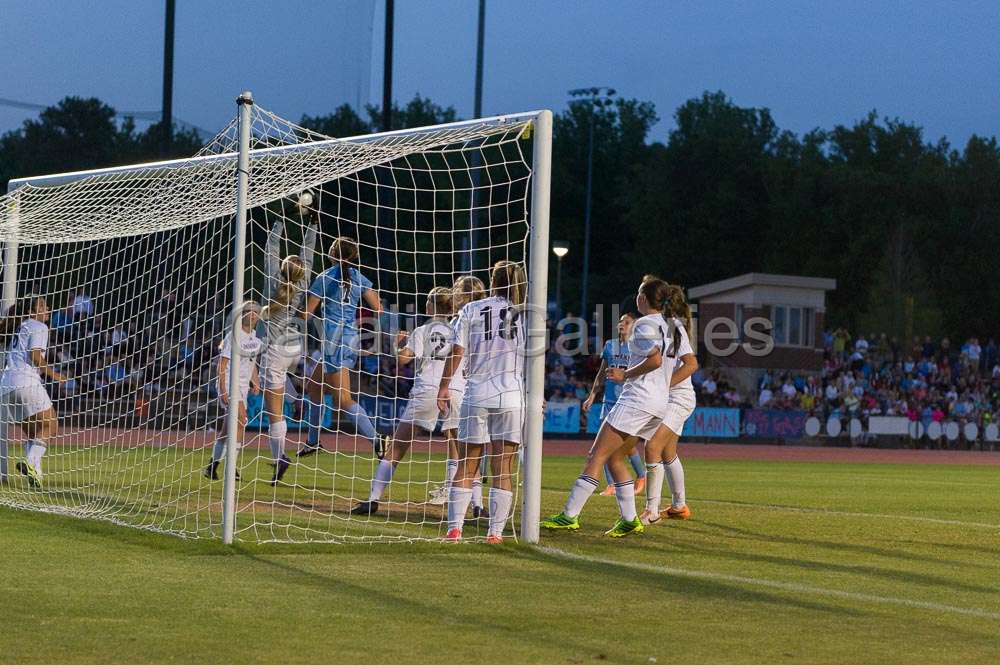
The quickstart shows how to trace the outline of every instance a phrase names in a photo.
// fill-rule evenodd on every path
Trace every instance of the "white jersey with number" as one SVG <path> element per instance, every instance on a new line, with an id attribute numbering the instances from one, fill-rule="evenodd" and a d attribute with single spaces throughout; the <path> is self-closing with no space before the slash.
<path id="1" fill-rule="evenodd" d="M 0 385 L 5 388 L 20 387 L 35 385 L 41 385 L 41 379 L 39 371 L 32 361 L 32 350 L 39 350 L 44 354 L 48 346 L 49 330 L 48 326 L 44 323 L 35 319 L 26 319 L 21 325 L 13 339 L 6 355 L 5 367 Z"/>
<path id="2" fill-rule="evenodd" d="M 516 409 L 524 407 L 524 370 L 525 332 L 520 310 L 506 298 L 492 296 L 466 304 L 460 312 L 456 326 L 456 344 L 465 349 L 467 383 L 464 403 L 473 406 L 498 409 Z"/>
<path id="3" fill-rule="evenodd" d="M 240 326 L 236 331 L 239 347 L 238 369 L 241 392 L 247 392 L 252 374 L 253 367 L 262 348 L 263 342 L 253 331 L 247 332 Z M 227 334 L 222 342 L 221 357 L 232 360 L 232 335 Z M 228 378 L 225 378 L 225 388 L 228 388 Z"/>
<path id="4" fill-rule="evenodd" d="M 449 387 L 452 393 L 459 393 L 463 395 L 466 390 L 467 383 L 468 363 L 468 354 L 463 354 L 459 364 L 454 370 Z M 449 322 L 453 332 L 453 340 L 457 338 L 458 330 L 458 318 L 457 316 Z"/>
<path id="5" fill-rule="evenodd" d="M 414 382 L 410 394 L 411 399 L 431 396 L 436 397 L 440 384 L 445 362 L 451 353 L 454 339 L 454 331 L 449 323 L 439 320 L 432 320 L 412 330 L 405 347 L 414 354 Z"/>
<path id="6" fill-rule="evenodd" d="M 635 323 L 628 341 L 630 368 L 639 365 L 648 357 L 657 352 L 662 353 L 663 361 L 660 368 L 625 381 L 616 405 L 629 407 L 662 418 L 666 411 L 669 387 L 675 364 L 675 339 L 676 327 L 666 321 L 660 313 L 640 317 Z"/>

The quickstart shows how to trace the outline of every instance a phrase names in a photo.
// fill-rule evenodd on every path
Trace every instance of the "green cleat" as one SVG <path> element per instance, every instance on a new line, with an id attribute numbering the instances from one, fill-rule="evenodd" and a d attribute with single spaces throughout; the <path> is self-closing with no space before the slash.
<path id="1" fill-rule="evenodd" d="M 631 534 L 640 534 L 644 532 L 644 527 L 638 518 L 630 521 L 620 518 L 612 528 L 604 533 L 606 535 L 615 538 L 619 538 L 627 536 Z"/>
<path id="2" fill-rule="evenodd" d="M 565 513 L 560 513 L 543 520 L 540 524 L 541 528 L 552 530 L 578 530 L 580 527 L 579 518 L 567 516 Z"/>
<path id="3" fill-rule="evenodd" d="M 16 464 L 17 471 L 26 476 L 30 486 L 37 488 L 41 488 L 41 478 L 33 464 L 32 464 L 26 460 Z"/>

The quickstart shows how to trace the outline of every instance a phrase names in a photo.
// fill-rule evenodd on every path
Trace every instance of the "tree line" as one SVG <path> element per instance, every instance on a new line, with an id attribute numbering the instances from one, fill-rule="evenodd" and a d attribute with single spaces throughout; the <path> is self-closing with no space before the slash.
<path id="1" fill-rule="evenodd" d="M 641 274 L 652 271 L 688 287 L 748 272 L 773 272 L 837 278 L 839 288 L 828 297 L 827 322 L 867 333 L 994 336 L 1000 329 L 1000 289 L 994 288 L 994 254 L 1000 246 L 1000 150 L 994 137 L 972 136 L 960 150 L 943 139 L 931 143 L 916 124 L 870 112 L 854 123 L 797 135 L 778 127 L 768 109 L 740 107 L 722 92 L 708 92 L 681 105 L 674 113 L 675 127 L 663 142 L 651 140 L 650 130 L 660 120 L 651 102 L 619 98 L 614 105 L 597 109 L 575 102 L 556 114 L 554 126 L 551 238 L 570 242 L 564 268 L 563 307 L 575 311 L 579 298 L 589 128 L 594 128 L 590 303 L 627 303 Z M 98 100 L 69 97 L 0 137 L 0 187 L 14 177 L 136 163 L 160 158 L 162 128 L 155 124 L 140 132 L 131 120 L 117 121 L 114 109 Z M 302 117 L 300 125 L 329 136 L 349 136 L 373 132 L 380 124 L 381 110 L 370 105 L 361 115 L 346 104 L 326 115 Z M 419 96 L 391 110 L 393 129 L 429 125 L 459 119 L 455 110 Z M 169 157 L 189 156 L 202 144 L 196 134 L 175 129 Z"/>

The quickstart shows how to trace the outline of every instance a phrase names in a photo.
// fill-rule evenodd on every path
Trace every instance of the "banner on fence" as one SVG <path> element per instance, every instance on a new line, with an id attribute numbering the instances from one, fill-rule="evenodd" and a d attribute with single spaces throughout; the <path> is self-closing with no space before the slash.
<path id="1" fill-rule="evenodd" d="M 743 412 L 744 424 L 744 431 L 747 436 L 754 438 L 779 439 L 795 439 L 802 438 L 805 434 L 806 413 L 801 411 L 785 411 L 754 409 L 749 409 Z"/>
<path id="2" fill-rule="evenodd" d="M 908 418 L 904 417 L 880 416 L 871 416 L 868 420 L 868 433 L 876 435 L 910 436 L 910 422 Z"/>
<path id="3" fill-rule="evenodd" d="M 576 401 L 562 401 L 558 402 L 547 402 L 545 406 L 543 431 L 547 433 L 575 434 L 580 432 L 580 422 L 581 404 Z"/>
<path id="4" fill-rule="evenodd" d="M 706 407 L 697 407 L 685 423 L 683 437 L 727 438 L 738 438 L 740 431 L 740 409 L 730 408 Z"/>

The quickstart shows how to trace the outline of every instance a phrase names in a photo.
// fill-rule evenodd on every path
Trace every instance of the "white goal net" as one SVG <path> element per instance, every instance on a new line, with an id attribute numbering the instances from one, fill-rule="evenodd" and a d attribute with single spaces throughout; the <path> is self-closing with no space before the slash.
<path id="1" fill-rule="evenodd" d="M 248 103 L 250 135 L 242 295 L 234 292 L 238 266 L 237 178 L 240 125 L 237 119 L 191 159 L 14 180 L 0 207 L 0 239 L 4 244 L 3 378 L 0 382 L 0 505 L 66 514 L 195 538 L 223 538 L 223 513 L 233 518 L 235 538 L 247 541 L 388 542 L 443 538 L 448 529 L 449 476 L 462 449 L 449 442 L 455 424 L 403 415 L 438 340 L 410 331 L 436 323 L 451 331 L 455 305 L 475 297 L 475 277 L 489 289 L 491 269 L 498 261 L 511 261 L 528 270 L 531 339 L 543 329 L 547 239 L 549 113 L 523 114 L 345 139 L 323 137 Z M 488 459 L 476 478 L 462 536 L 466 541 L 486 537 L 495 472 Z M 529 376 L 523 435 L 537 476 L 541 428 L 541 397 Z M 529 492 L 529 519 L 537 520 L 537 477 L 526 480 L 514 467 L 512 515 L 503 527 L 506 536 L 515 536 L 524 491 Z M 243 440 L 237 454 L 235 491 L 226 500 L 227 441 Z M 237 426 L 230 436 L 226 414 L 239 403 Z M 238 395 L 231 394 L 230 365 L 236 365 Z"/>

